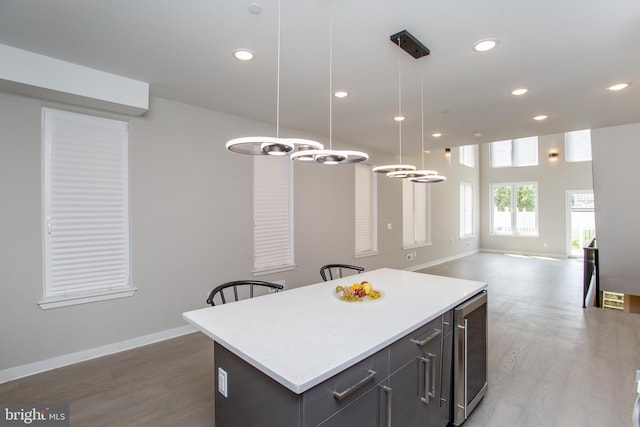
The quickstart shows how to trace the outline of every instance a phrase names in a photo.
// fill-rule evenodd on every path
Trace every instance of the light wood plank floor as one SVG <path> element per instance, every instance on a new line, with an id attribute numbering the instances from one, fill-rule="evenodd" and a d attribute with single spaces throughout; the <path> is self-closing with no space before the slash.
<path id="1" fill-rule="evenodd" d="M 640 367 L 640 315 L 595 308 L 582 309 L 582 262 L 574 259 L 556 260 L 482 253 L 423 270 L 427 273 L 485 281 L 489 284 L 489 330 L 488 393 L 463 427 L 498 427 L 507 426 L 530 427 L 629 427 L 636 393 L 635 373 Z"/>
<path id="2" fill-rule="evenodd" d="M 498 254 L 482 253 L 423 270 L 428 273 L 489 282 L 489 387 L 487 395 L 463 427 L 575 427 L 628 427 L 635 396 L 635 370 L 640 368 L 640 315 L 615 312 L 611 310 L 581 308 L 582 264 L 575 260 L 555 260 L 515 257 Z M 213 426 L 213 347 L 211 341 L 199 332 L 174 339 L 21 379 L 0 385 L 0 403 L 49 403 L 62 402 L 71 404 L 71 426 Z"/>

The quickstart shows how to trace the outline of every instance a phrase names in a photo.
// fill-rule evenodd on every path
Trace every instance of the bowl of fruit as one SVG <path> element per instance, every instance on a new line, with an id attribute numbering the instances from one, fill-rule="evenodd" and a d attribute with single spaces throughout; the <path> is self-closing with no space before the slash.
<path id="1" fill-rule="evenodd" d="M 370 283 L 366 281 L 356 282 L 349 286 L 344 286 L 340 285 L 336 286 L 334 294 L 341 300 L 347 302 L 360 302 L 373 301 L 377 300 L 382 296 L 382 292 L 380 290 L 374 289 Z"/>

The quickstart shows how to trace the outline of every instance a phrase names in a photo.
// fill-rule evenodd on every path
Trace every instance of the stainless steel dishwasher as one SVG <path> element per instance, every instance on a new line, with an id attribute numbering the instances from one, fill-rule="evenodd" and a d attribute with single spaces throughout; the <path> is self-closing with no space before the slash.
<path id="1" fill-rule="evenodd" d="M 453 376 L 454 381 L 453 424 L 458 427 L 465 421 L 486 393 L 487 387 L 487 292 L 483 291 L 458 306 L 454 310 L 454 357 Z"/>

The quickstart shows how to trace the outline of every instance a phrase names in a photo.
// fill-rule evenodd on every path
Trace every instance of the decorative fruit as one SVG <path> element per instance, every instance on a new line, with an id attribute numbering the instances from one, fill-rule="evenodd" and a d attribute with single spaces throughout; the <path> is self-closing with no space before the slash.
<path id="1" fill-rule="evenodd" d="M 366 295 L 372 294 L 371 293 L 373 289 L 370 283 L 366 282 L 362 282 L 362 288 L 364 291 Z"/>
<path id="2" fill-rule="evenodd" d="M 341 300 L 350 302 L 359 301 L 363 301 L 364 298 L 371 299 L 378 299 L 381 295 L 381 291 L 373 289 L 372 285 L 368 281 L 364 281 L 360 283 L 355 283 L 350 286 L 343 287 L 338 285 L 335 290 Z"/>

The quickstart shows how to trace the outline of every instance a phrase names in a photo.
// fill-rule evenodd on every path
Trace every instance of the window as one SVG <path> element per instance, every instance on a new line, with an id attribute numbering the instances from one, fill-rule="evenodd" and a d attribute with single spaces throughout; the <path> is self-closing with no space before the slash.
<path id="1" fill-rule="evenodd" d="M 430 226 L 430 185 L 426 184 L 414 183 L 409 180 L 402 180 L 403 194 L 403 248 L 408 248 L 427 245 L 431 243 Z"/>
<path id="2" fill-rule="evenodd" d="M 38 303 L 44 309 L 108 299 L 131 296 L 135 291 L 130 282 L 129 198 L 128 191 L 128 122 L 51 109 L 43 109 L 44 189 L 43 235 L 44 245 L 44 299 Z"/>
<path id="3" fill-rule="evenodd" d="M 538 137 L 528 137 L 519 139 L 491 142 L 491 167 L 495 168 L 506 167 L 516 167 L 533 166 L 538 164 Z"/>
<path id="4" fill-rule="evenodd" d="M 288 270 L 294 268 L 293 235 L 292 163 L 287 156 L 254 156 L 253 195 L 254 209 L 254 273 L 263 273 Z"/>
<path id="5" fill-rule="evenodd" d="M 473 236 L 475 234 L 473 224 L 474 219 L 473 204 L 473 188 L 472 184 L 462 182 L 460 185 L 460 236 L 461 238 Z"/>
<path id="6" fill-rule="evenodd" d="M 361 164 L 355 164 L 355 256 L 362 256 L 377 254 L 377 180 L 375 175 L 369 166 Z"/>
<path id="7" fill-rule="evenodd" d="M 460 164 L 473 168 L 475 167 L 475 159 L 476 145 L 468 145 L 459 147 L 459 152 Z"/>
<path id="8" fill-rule="evenodd" d="M 565 133 L 565 140 L 566 162 L 577 162 L 590 161 L 592 160 L 591 147 L 591 133 L 590 129 L 589 129 Z"/>
<path id="9" fill-rule="evenodd" d="M 537 221 L 537 183 L 509 183 L 505 184 L 491 184 L 492 205 L 491 220 L 491 233 L 494 234 L 520 236 L 538 236 Z"/>

